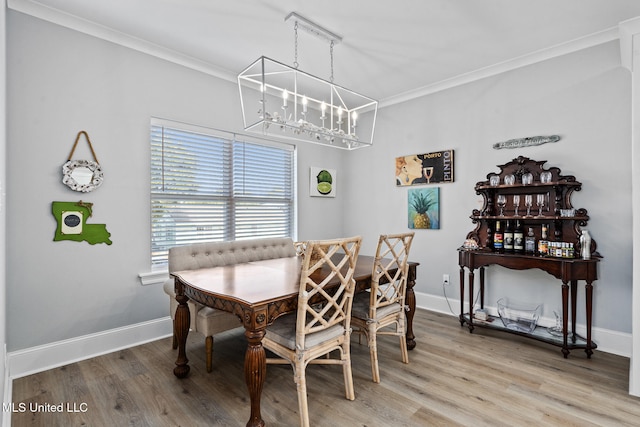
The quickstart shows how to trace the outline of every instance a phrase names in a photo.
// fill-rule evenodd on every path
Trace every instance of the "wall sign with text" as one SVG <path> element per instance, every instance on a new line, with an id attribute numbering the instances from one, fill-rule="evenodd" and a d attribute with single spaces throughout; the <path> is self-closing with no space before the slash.
<path id="1" fill-rule="evenodd" d="M 421 184 L 446 183 L 454 181 L 454 150 L 448 150 L 429 153 L 410 155 L 396 158 L 396 186 L 407 186 Z"/>

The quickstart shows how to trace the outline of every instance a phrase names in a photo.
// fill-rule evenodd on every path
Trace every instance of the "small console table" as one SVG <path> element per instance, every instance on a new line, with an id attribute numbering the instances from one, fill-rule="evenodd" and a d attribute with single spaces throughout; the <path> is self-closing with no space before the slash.
<path id="1" fill-rule="evenodd" d="M 586 260 L 580 255 L 583 248 L 580 243 L 581 227 L 586 226 L 589 218 L 586 209 L 574 209 L 571 203 L 572 193 L 581 189 L 581 184 L 572 176 L 564 176 L 558 168 L 543 168 L 545 161 L 536 161 L 521 156 L 504 165 L 499 165 L 500 173 L 488 173 L 486 181 L 478 182 L 475 187 L 476 193 L 484 198 L 482 209 L 473 211 L 471 218 L 476 228 L 467 234 L 467 241 L 475 244 L 459 247 L 460 285 L 460 325 L 467 324 L 471 333 L 475 327 L 484 327 L 521 335 L 562 347 L 562 353 L 566 359 L 571 349 L 584 349 L 589 359 L 597 347 L 591 338 L 593 295 L 593 283 L 597 278 L 597 265 L 601 258 L 596 250 L 597 244 L 591 238 L 590 247 L 586 249 Z M 485 267 L 497 265 L 516 270 L 537 269 L 543 270 L 562 282 L 562 334 L 558 336 L 552 335 L 546 328 L 538 327 L 531 332 L 524 332 L 505 328 L 498 317 L 491 316 L 485 321 L 474 318 L 474 288 L 475 270 L 479 269 L 480 285 L 480 307 L 484 309 Z M 541 256 L 538 252 L 523 253 L 498 251 L 493 245 L 496 222 L 523 221 L 525 230 L 531 229 L 537 242 L 544 237 L 551 242 L 561 242 L 566 247 L 573 249 L 572 257 Z M 586 317 L 586 339 L 576 334 L 577 285 L 579 280 L 585 281 Z M 536 199 L 541 201 L 532 213 L 530 203 L 526 212 L 517 200 Z M 465 277 L 465 267 L 468 271 L 468 293 L 469 313 L 464 313 Z M 568 320 L 571 307 L 571 328 L 569 333 Z M 549 233 L 543 236 L 543 228 Z"/>
<path id="2" fill-rule="evenodd" d="M 468 291 L 469 313 L 460 315 L 461 325 L 468 324 L 469 330 L 473 331 L 475 326 L 481 326 L 526 336 L 551 344 L 561 346 L 563 355 L 567 357 L 571 349 L 584 349 L 589 359 L 597 346 L 591 339 L 591 332 L 593 297 L 593 283 L 597 278 L 597 265 L 598 259 L 584 260 L 580 259 L 538 258 L 532 256 L 499 254 L 491 252 L 475 251 L 469 251 L 461 248 L 459 252 L 460 278 L 460 313 L 464 313 L 465 278 L 464 269 L 468 268 L 469 287 Z M 528 334 L 504 328 L 499 318 L 495 318 L 490 322 L 482 322 L 474 319 L 473 314 L 474 284 L 475 270 L 479 268 L 480 284 L 480 307 L 484 309 L 485 267 L 493 264 L 517 270 L 537 268 L 543 270 L 562 281 L 562 307 L 563 333 L 561 337 L 556 337 L 548 333 L 545 328 L 538 327 L 532 333 Z M 577 285 L 578 280 L 586 281 L 585 289 L 586 309 L 586 339 L 576 335 Z M 569 288 L 571 297 L 571 333 L 569 337 L 568 324 Z"/>

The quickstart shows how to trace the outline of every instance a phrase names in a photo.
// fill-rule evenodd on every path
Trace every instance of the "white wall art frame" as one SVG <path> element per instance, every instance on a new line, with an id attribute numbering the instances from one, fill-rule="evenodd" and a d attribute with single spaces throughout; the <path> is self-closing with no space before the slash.
<path id="1" fill-rule="evenodd" d="M 310 175 L 309 179 L 310 185 L 310 196 L 315 197 L 336 197 L 337 179 L 337 173 L 335 169 L 322 168 L 318 167 L 310 167 Z"/>

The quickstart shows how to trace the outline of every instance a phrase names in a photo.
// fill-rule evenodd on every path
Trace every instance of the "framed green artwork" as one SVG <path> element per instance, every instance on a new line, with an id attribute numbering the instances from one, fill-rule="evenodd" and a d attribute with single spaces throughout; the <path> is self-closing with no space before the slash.
<path id="1" fill-rule="evenodd" d="M 310 167 L 310 196 L 315 197 L 336 197 L 337 179 L 337 175 L 336 170 L 316 167 Z"/>
<path id="2" fill-rule="evenodd" d="M 81 202 L 64 202 L 54 201 L 52 204 L 52 213 L 57 222 L 57 225 L 54 237 L 54 241 L 70 240 L 79 242 L 84 241 L 90 244 L 103 243 L 111 246 L 112 242 L 110 239 L 111 233 L 107 231 L 105 224 L 95 224 L 87 223 L 88 218 L 92 217 L 92 211 L 93 203 Z"/>
<path id="3" fill-rule="evenodd" d="M 440 229 L 439 218 L 439 194 L 440 190 L 437 186 L 436 188 L 430 188 L 408 189 L 408 227 L 411 229 Z"/>

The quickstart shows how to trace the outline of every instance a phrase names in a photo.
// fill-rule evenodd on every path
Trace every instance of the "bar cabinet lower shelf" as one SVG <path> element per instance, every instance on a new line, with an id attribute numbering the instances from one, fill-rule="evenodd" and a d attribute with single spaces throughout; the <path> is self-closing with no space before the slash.
<path id="1" fill-rule="evenodd" d="M 526 336 L 561 346 L 563 355 L 566 359 L 571 349 L 584 348 L 588 358 L 590 358 L 596 346 L 591 337 L 592 308 L 593 304 L 593 283 L 597 278 L 597 268 L 598 258 L 587 260 L 578 259 L 544 258 L 521 255 L 508 255 L 479 250 L 471 251 L 459 247 L 460 284 L 460 322 L 462 326 L 466 323 L 472 333 L 475 326 L 488 327 Z M 563 334 L 559 337 L 545 339 L 541 333 L 524 333 L 503 327 L 499 317 L 490 322 L 478 320 L 473 316 L 475 270 L 479 271 L 479 296 L 480 308 L 484 308 L 485 282 L 485 268 L 494 265 L 516 270 L 540 269 L 560 280 L 561 284 Z M 576 331 L 577 293 L 579 280 L 585 281 L 586 339 L 580 338 Z M 464 313 L 464 294 L 467 294 L 470 313 Z M 465 268 L 468 272 L 468 280 L 465 280 Z M 469 283 L 466 290 L 465 282 Z"/>
<path id="2" fill-rule="evenodd" d="M 465 323 L 471 324 L 475 327 L 487 328 L 522 336 L 560 347 L 564 346 L 564 339 L 562 335 L 554 335 L 550 333 L 547 327 L 537 326 L 531 333 L 523 332 L 505 327 L 499 316 L 489 316 L 487 321 L 475 319 L 471 323 L 469 313 L 465 313 L 460 316 L 461 326 Z M 569 334 L 567 342 L 567 349 L 571 350 L 576 349 L 585 349 L 589 348 L 592 350 L 597 348 L 596 343 L 591 342 L 590 346 L 585 338 L 577 334 L 573 335 Z"/>

